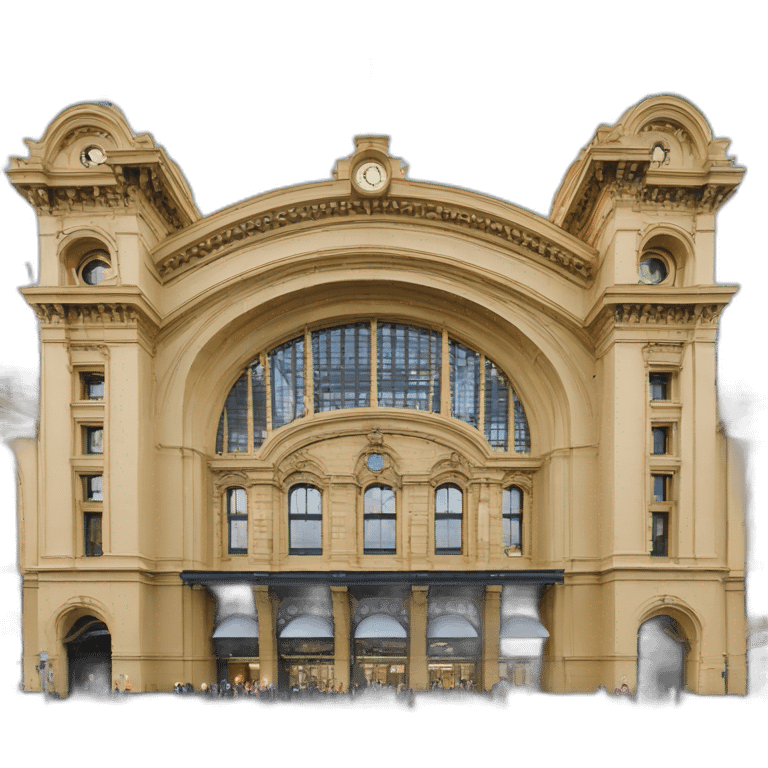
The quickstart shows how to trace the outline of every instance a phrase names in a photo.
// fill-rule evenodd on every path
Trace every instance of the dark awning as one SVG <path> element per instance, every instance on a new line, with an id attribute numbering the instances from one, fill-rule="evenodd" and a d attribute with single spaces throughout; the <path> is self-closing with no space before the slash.
<path id="1" fill-rule="evenodd" d="M 233 583 L 231 582 L 258 584 L 270 586 L 291 586 L 313 584 L 360 586 L 376 586 L 393 584 L 404 585 L 442 586 L 528 583 L 547 584 L 564 583 L 564 569 L 541 569 L 543 570 L 477 571 L 276 571 L 271 572 L 257 571 L 184 571 L 180 574 L 184 583 L 188 584 Z"/>

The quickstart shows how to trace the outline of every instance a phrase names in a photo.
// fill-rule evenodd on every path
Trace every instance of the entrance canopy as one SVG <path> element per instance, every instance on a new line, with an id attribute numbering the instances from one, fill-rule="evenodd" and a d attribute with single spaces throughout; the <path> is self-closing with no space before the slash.
<path id="1" fill-rule="evenodd" d="M 456 615 L 446 614 L 434 618 L 429 622 L 427 636 L 430 639 L 459 638 L 477 638 L 478 634 L 476 630 L 466 618 Z"/>
<path id="2" fill-rule="evenodd" d="M 374 614 L 363 619 L 358 625 L 355 631 L 355 639 L 381 638 L 407 638 L 407 633 L 403 626 L 394 618 L 385 614 Z"/>
<path id="3" fill-rule="evenodd" d="M 312 638 L 333 639 L 334 633 L 332 625 L 325 619 L 317 616 L 309 615 L 303 615 L 293 620 L 284 627 L 280 634 L 280 639 L 299 638 L 305 639 Z"/>
<path id="4" fill-rule="evenodd" d="M 241 616 L 232 616 L 221 622 L 216 628 L 213 635 L 214 639 L 219 638 L 259 638 L 259 627 L 257 622 L 249 617 Z"/>
<path id="5" fill-rule="evenodd" d="M 527 616 L 516 616 L 507 620 L 502 627 L 500 633 L 500 638 L 548 638 L 550 635 L 544 626 L 537 620 Z"/>

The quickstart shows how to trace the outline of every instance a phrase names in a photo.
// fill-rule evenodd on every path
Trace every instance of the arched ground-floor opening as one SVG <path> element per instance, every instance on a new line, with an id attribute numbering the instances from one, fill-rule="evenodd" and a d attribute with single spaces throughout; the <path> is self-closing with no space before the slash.
<path id="1" fill-rule="evenodd" d="M 105 623 L 90 614 L 78 619 L 64 638 L 63 643 L 67 650 L 68 668 L 68 689 L 70 694 L 80 692 L 101 694 L 110 692 L 112 673 L 112 658 L 111 635 Z"/>
<path id="2" fill-rule="evenodd" d="M 642 623 L 638 631 L 638 646 L 637 693 L 639 697 L 658 698 L 666 698 L 674 694 L 678 694 L 684 690 L 686 683 L 686 667 L 690 644 L 680 624 L 670 616 L 663 614 L 649 619 Z"/>

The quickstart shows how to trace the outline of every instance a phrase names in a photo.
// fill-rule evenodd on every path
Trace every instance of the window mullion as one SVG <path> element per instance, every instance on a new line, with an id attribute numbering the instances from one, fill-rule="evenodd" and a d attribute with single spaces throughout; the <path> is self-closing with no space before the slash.
<path id="1" fill-rule="evenodd" d="M 261 354 L 262 365 L 265 373 L 266 409 L 266 421 L 267 437 L 271 436 L 272 426 L 272 413 L 273 409 L 272 398 L 271 373 L 270 366 L 270 356 L 265 352 Z"/>
<path id="2" fill-rule="evenodd" d="M 479 377 L 478 418 L 478 428 L 481 434 L 485 435 L 485 408 L 486 386 L 486 360 L 485 355 L 481 353 L 479 357 Z"/>
<path id="3" fill-rule="evenodd" d="M 370 325 L 370 357 L 369 361 L 370 379 L 370 400 L 369 405 L 372 407 L 378 407 L 378 377 L 379 373 L 378 366 L 378 335 L 377 320 L 373 319 Z"/>
<path id="4" fill-rule="evenodd" d="M 252 365 L 250 365 L 246 368 L 247 390 L 247 452 L 252 454 L 254 451 L 254 412 L 253 408 Z"/>
<path id="5" fill-rule="evenodd" d="M 449 342 L 447 329 L 444 326 L 442 330 L 441 349 L 441 406 L 440 411 L 443 416 L 451 416 L 451 371 L 449 349 Z"/>
<path id="6" fill-rule="evenodd" d="M 315 366 L 313 351 L 311 334 L 308 329 L 305 329 L 304 336 L 304 356 L 305 362 L 304 369 L 305 389 L 306 393 L 305 402 L 305 410 L 308 416 L 314 415 L 315 411 L 314 388 L 314 364 Z"/>

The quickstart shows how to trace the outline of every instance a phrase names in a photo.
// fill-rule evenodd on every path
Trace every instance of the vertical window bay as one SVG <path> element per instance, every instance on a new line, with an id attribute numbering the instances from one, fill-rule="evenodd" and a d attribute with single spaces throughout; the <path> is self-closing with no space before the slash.
<path id="1" fill-rule="evenodd" d="M 228 435 L 227 444 L 227 452 L 243 452 L 248 450 L 247 444 L 248 440 L 248 414 L 247 393 L 248 387 L 246 374 L 243 374 L 232 388 L 227 398 L 225 406 L 227 414 Z"/>
<path id="2" fill-rule="evenodd" d="M 436 412 L 440 411 L 441 343 L 441 335 L 435 331 L 400 324 L 379 322 L 377 342 L 378 354 L 378 405 L 382 407 L 401 407 Z"/>
<path id="3" fill-rule="evenodd" d="M 254 449 L 259 448 L 265 440 L 267 435 L 267 401 L 266 374 L 262 363 L 258 361 L 251 364 L 250 369 L 252 389 L 254 429 Z"/>
<path id="4" fill-rule="evenodd" d="M 451 399 L 452 415 L 476 427 L 479 426 L 480 357 L 478 353 L 453 340 L 450 340 L 449 357 L 450 361 Z"/>
<path id="5" fill-rule="evenodd" d="M 494 449 L 507 450 L 508 442 L 509 408 L 509 387 L 502 373 L 490 360 L 486 359 L 485 370 L 485 436 L 489 443 Z"/>
<path id="6" fill-rule="evenodd" d="M 345 408 L 366 407 L 370 404 L 371 372 L 371 340 L 369 323 L 357 323 L 344 326 L 319 330 L 312 333 L 312 346 L 314 377 L 314 407 L 316 412 Z"/>
<path id="7" fill-rule="evenodd" d="M 519 453 L 530 453 L 531 445 L 529 428 L 525 411 L 514 389 L 513 391 L 515 423 L 514 425 L 515 435 L 515 451 Z"/>
<path id="8" fill-rule="evenodd" d="M 271 376 L 273 427 L 276 428 L 284 425 L 304 414 L 305 371 L 304 348 L 304 337 L 299 337 L 277 348 L 271 352 L 269 357 Z"/>

